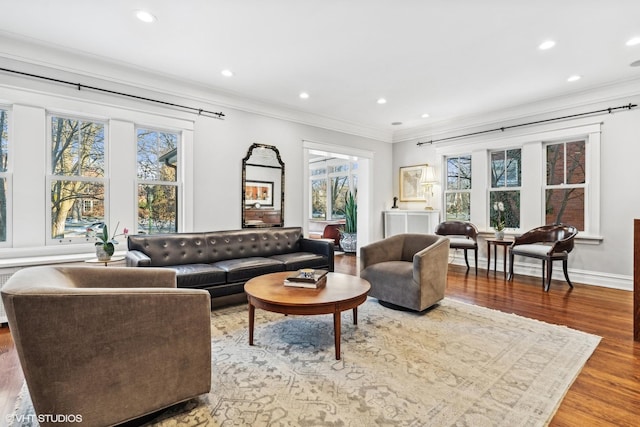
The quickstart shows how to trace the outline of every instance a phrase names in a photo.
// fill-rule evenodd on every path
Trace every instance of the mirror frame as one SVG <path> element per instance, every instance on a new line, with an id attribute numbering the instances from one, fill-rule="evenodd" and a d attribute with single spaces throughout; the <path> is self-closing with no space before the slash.
<path id="1" fill-rule="evenodd" d="M 258 143 L 253 143 L 248 150 L 246 155 L 242 161 L 242 187 L 241 208 L 242 228 L 254 228 L 277 227 L 284 227 L 284 199 L 285 193 L 284 189 L 285 183 L 285 165 L 281 158 L 279 151 L 275 146 Z M 277 169 L 281 169 L 280 186 L 280 222 L 276 223 L 248 224 L 246 218 L 246 181 L 246 170 L 247 166 L 263 167 Z M 256 148 L 268 149 L 274 151 L 277 160 L 280 166 L 269 166 L 251 163 L 248 162 Z"/>

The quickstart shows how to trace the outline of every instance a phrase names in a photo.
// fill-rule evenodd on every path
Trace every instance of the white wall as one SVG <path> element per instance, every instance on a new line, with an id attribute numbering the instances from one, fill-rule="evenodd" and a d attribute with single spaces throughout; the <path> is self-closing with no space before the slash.
<path id="1" fill-rule="evenodd" d="M 640 107 L 611 114 L 605 113 L 588 118 L 592 122 L 601 122 L 600 227 L 601 240 L 579 240 L 569 259 L 569 273 L 574 282 L 632 290 L 633 258 L 633 248 L 632 235 L 634 218 L 640 218 L 640 197 L 635 184 L 640 181 L 640 114 Z M 482 129 L 470 129 L 459 123 L 450 125 L 432 138 L 425 137 L 394 144 L 393 153 L 394 188 L 397 193 L 399 167 L 419 163 L 440 163 L 436 152 L 437 144 L 417 146 L 416 142 L 442 137 L 459 135 Z M 580 113 L 639 102 L 639 95 L 593 104 L 587 104 L 561 111 L 523 117 L 509 123 L 496 122 L 483 128 L 490 129 L 507 124 L 523 123 L 540 119 Z M 482 136 L 457 140 L 446 144 L 469 144 L 479 148 L 496 138 L 495 133 Z M 540 275 L 540 263 L 531 261 L 515 272 L 525 274 Z M 515 131 L 506 131 L 499 137 L 507 138 L 537 131 L 535 126 Z M 486 246 L 482 240 L 480 265 L 486 267 Z M 400 208 L 423 207 L 425 203 L 403 203 Z M 563 279 L 559 262 L 554 268 L 554 278 Z M 477 224 L 481 231 L 491 232 L 484 220 Z M 442 206 L 441 194 L 438 194 L 439 202 L 438 207 Z"/>

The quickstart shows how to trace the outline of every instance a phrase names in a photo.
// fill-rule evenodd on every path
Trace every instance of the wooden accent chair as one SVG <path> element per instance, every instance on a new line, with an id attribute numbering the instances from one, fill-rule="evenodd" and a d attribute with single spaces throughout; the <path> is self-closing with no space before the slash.
<path id="1" fill-rule="evenodd" d="M 123 423 L 210 391 L 211 373 L 210 295 L 206 290 L 176 289 L 176 271 L 164 268 L 89 267 L 81 266 L 44 266 L 23 269 L 15 273 L 4 286 L 1 293 L 20 362 L 36 414 L 77 414 L 82 416 L 82 425 L 105 426 Z M 46 427 L 58 425 L 45 420 L 40 426 Z"/>
<path id="2" fill-rule="evenodd" d="M 573 250 L 574 244 L 574 239 L 578 232 L 576 228 L 572 226 L 559 223 L 541 226 L 533 229 L 516 238 L 513 243 L 509 248 L 509 273 L 508 280 L 512 280 L 513 276 L 514 260 L 514 255 L 536 258 L 542 260 L 542 284 L 545 291 L 549 290 L 552 273 L 552 265 L 553 261 L 563 260 L 563 270 L 565 278 L 570 287 L 573 287 L 568 275 L 567 267 L 568 259 L 568 254 Z"/>
<path id="3" fill-rule="evenodd" d="M 435 234 L 448 237 L 450 240 L 450 248 L 455 249 L 462 249 L 464 252 L 465 263 L 468 271 L 470 267 L 469 265 L 467 251 L 472 249 L 474 252 L 475 264 L 475 272 L 477 276 L 478 264 L 478 245 L 477 240 L 478 230 L 476 226 L 470 222 L 458 221 L 446 221 L 439 223 L 435 230 Z"/>
<path id="4" fill-rule="evenodd" d="M 360 277 L 370 282 L 371 286 L 369 296 L 376 298 L 384 305 L 393 307 L 397 306 L 411 310 L 421 311 L 435 304 L 444 298 L 448 271 L 449 241 L 446 237 L 424 234 L 398 234 L 365 246 L 360 249 Z"/>

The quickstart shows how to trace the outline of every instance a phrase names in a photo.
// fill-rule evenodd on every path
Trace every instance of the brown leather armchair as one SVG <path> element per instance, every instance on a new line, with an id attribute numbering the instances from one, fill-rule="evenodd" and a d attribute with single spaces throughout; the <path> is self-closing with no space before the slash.
<path id="1" fill-rule="evenodd" d="M 565 278 L 570 287 L 573 287 L 568 275 L 567 267 L 568 259 L 568 254 L 573 250 L 574 244 L 574 239 L 578 232 L 576 228 L 565 224 L 558 223 L 541 226 L 533 229 L 516 238 L 512 245 L 509 248 L 509 262 L 510 264 L 508 280 L 512 280 L 513 276 L 514 256 L 516 255 L 542 259 L 542 284 L 545 291 L 549 290 L 552 273 L 552 261 L 563 260 L 563 270 Z"/>
<path id="2" fill-rule="evenodd" d="M 478 262 L 478 247 L 477 240 L 478 230 L 476 226 L 470 222 L 458 221 L 446 221 L 439 224 L 438 225 L 435 230 L 435 234 L 438 235 L 449 237 L 450 241 L 450 248 L 455 249 L 462 249 L 464 252 L 465 261 L 468 271 L 470 267 L 469 265 L 467 253 L 468 250 L 473 250 L 475 259 L 475 272 L 477 276 Z"/>

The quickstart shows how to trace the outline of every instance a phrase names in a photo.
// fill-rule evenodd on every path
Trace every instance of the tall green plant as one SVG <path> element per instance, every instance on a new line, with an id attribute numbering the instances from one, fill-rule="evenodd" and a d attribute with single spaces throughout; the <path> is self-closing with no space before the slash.
<path id="1" fill-rule="evenodd" d="M 345 217 L 345 227 L 341 230 L 345 233 L 357 233 L 357 204 L 355 195 L 350 191 L 345 195 L 345 206 L 343 210 Z"/>

